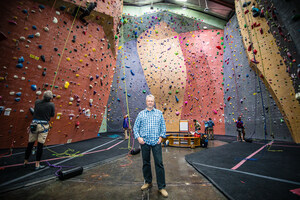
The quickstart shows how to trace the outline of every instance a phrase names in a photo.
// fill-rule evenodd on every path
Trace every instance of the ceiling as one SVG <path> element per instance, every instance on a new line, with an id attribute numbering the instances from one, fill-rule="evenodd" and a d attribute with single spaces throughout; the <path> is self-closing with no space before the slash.
<path id="1" fill-rule="evenodd" d="M 235 6 L 234 5 L 234 0 L 185 0 L 187 1 L 181 0 L 123 0 L 123 5 L 126 6 L 126 5 L 131 6 L 136 6 L 157 5 L 177 5 L 186 8 L 205 13 L 213 16 L 227 21 L 231 18 L 234 13 Z"/>

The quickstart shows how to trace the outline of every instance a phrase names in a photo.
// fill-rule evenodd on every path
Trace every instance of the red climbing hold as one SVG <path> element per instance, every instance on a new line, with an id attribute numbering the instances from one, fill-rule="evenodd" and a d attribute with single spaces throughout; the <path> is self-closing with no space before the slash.
<path id="1" fill-rule="evenodd" d="M 248 48 L 248 51 L 251 51 L 252 49 L 252 43 L 251 43 Z"/>
<path id="2" fill-rule="evenodd" d="M 257 50 L 255 49 L 254 48 L 253 52 L 256 56 L 257 53 Z"/>
<path id="3" fill-rule="evenodd" d="M 264 29 L 260 28 L 260 33 L 263 34 L 263 30 Z"/>
<path id="4" fill-rule="evenodd" d="M 221 46 L 216 46 L 217 49 L 221 50 Z"/>
<path id="5" fill-rule="evenodd" d="M 227 99 L 227 101 L 230 101 L 231 97 L 229 96 Z"/>
<path id="6" fill-rule="evenodd" d="M 252 60 L 251 58 L 251 62 L 255 64 L 256 64 L 260 63 L 253 58 Z"/>

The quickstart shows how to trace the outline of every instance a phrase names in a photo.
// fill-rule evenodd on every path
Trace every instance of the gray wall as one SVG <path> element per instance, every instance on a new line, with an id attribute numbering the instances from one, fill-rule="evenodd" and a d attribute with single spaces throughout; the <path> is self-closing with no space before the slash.
<path id="1" fill-rule="evenodd" d="M 274 135 L 274 140 L 281 140 L 292 141 L 291 135 L 277 106 L 262 81 L 258 78 L 253 70 L 249 67 L 248 62 L 242 42 L 242 38 L 240 33 L 237 19 L 235 15 L 226 25 L 224 33 L 224 44 L 226 47 L 224 54 L 224 102 L 226 103 L 225 112 L 225 123 L 226 135 L 237 135 L 236 128 L 233 118 L 236 119 L 240 115 L 244 116 L 242 118 L 246 126 L 246 138 L 253 137 L 251 138 L 265 139 L 264 121 L 266 121 L 266 139 L 272 139 L 271 135 Z M 228 97 L 232 98 L 228 101 Z"/>

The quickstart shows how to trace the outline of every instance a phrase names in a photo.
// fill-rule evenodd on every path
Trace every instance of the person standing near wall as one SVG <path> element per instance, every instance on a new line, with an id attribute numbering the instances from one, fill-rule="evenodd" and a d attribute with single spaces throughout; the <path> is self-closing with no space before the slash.
<path id="1" fill-rule="evenodd" d="M 237 131 L 238 131 L 237 141 L 238 141 L 242 140 L 240 141 L 245 142 L 245 129 L 243 121 L 241 120 L 241 116 L 239 116 L 237 121 L 236 122 Z"/>
<path id="2" fill-rule="evenodd" d="M 213 141 L 214 137 L 214 125 L 215 125 L 211 118 L 209 118 L 208 125 L 208 131 L 209 139 L 212 139 Z"/>
<path id="3" fill-rule="evenodd" d="M 129 127 L 128 115 L 125 115 L 124 118 L 123 122 L 123 126 L 125 138 L 123 139 L 127 140 L 128 138 L 128 132 L 127 131 Z"/>
<path id="4" fill-rule="evenodd" d="M 198 132 L 200 129 L 201 131 L 201 126 L 199 122 L 195 119 L 192 121 L 194 122 L 195 132 L 199 133 Z"/>
<path id="5" fill-rule="evenodd" d="M 34 110 L 33 119 L 30 125 L 30 129 L 28 145 L 25 154 L 24 167 L 26 167 L 28 163 L 28 160 L 31 154 L 32 150 L 33 147 L 36 140 L 38 140 L 36 157 L 35 170 L 37 170 L 41 169 L 45 167 L 44 165 L 40 165 L 40 161 L 42 156 L 43 148 L 43 146 L 46 140 L 48 134 L 49 128 L 49 122 L 51 117 L 54 117 L 55 111 L 55 107 L 53 102 L 49 102 L 53 99 L 53 93 L 49 90 L 44 92 L 42 100 L 36 100 Z"/>
<path id="6" fill-rule="evenodd" d="M 165 188 L 166 187 L 165 178 L 165 173 L 162 156 L 162 149 L 161 144 L 162 138 L 166 138 L 166 128 L 165 121 L 163 115 L 161 111 L 154 108 L 155 97 L 151 94 L 146 96 L 146 102 L 147 108 L 141 111 L 138 115 L 135 122 L 133 132 L 136 140 L 137 139 L 141 146 L 143 163 L 143 168 L 144 184 L 141 188 L 141 190 L 145 190 L 152 187 L 152 178 L 150 156 L 151 148 L 155 163 L 155 168 L 158 188 L 160 193 L 163 197 L 168 197 L 168 194 Z"/>

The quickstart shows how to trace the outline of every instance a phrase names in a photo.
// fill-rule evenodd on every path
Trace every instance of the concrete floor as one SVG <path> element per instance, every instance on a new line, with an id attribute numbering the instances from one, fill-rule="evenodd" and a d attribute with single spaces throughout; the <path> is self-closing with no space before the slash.
<path id="1" fill-rule="evenodd" d="M 48 200 L 52 199 L 59 200 L 66 199 L 70 200 L 81 199 L 122 200 L 134 200 L 149 199 L 153 200 L 164 199 L 158 192 L 156 182 L 154 166 L 152 162 L 153 182 L 154 186 L 148 192 L 142 192 L 139 188 L 143 185 L 142 164 L 141 154 L 133 156 L 127 156 L 93 168 L 85 171 L 82 175 L 63 181 L 57 180 L 53 180 L 0 195 L 0 199 L 39 199 Z M 163 147 L 163 158 L 166 174 L 166 188 L 169 194 L 168 199 L 181 200 L 222 200 L 227 198 L 221 193 L 205 178 L 186 162 L 184 156 L 188 154 L 204 150 L 203 148 L 198 148 L 194 149 L 186 148 Z M 209 149 L 227 143 L 215 140 L 209 142 Z"/>

